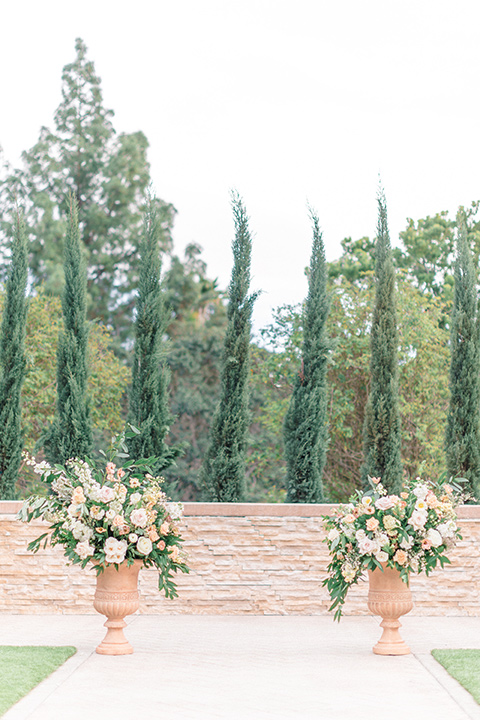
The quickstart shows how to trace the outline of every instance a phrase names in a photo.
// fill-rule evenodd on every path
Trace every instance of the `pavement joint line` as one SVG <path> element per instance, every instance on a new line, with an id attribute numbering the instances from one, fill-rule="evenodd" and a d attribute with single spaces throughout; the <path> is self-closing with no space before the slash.
<path id="1" fill-rule="evenodd" d="M 2 715 L 2 720 L 27 720 L 37 708 L 79 668 L 82 665 L 92 656 L 95 650 L 77 650 L 75 654 L 64 663 L 55 671 L 29 692 Z"/>
<path id="2" fill-rule="evenodd" d="M 422 665 L 435 679 L 443 689 L 466 714 L 472 720 L 480 720 L 480 707 L 469 692 L 456 680 L 452 677 L 442 665 L 429 653 L 420 653 L 413 655 Z"/>

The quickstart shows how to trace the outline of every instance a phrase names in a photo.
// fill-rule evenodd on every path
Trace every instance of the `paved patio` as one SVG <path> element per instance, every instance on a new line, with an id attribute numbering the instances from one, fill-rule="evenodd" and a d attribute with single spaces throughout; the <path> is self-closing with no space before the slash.
<path id="1" fill-rule="evenodd" d="M 432 648 L 480 647 L 480 618 L 404 617 L 402 634 L 413 654 L 402 657 L 377 657 L 370 651 L 380 634 L 378 617 L 345 617 L 339 625 L 326 616 L 183 616 L 137 615 L 130 618 L 126 633 L 136 652 L 131 656 L 107 657 L 95 654 L 94 649 L 104 634 L 101 615 L 0 615 L 0 644 L 76 645 L 78 653 L 2 717 L 6 720 L 132 720 L 142 717 L 182 720 L 360 720 L 376 718 L 380 720 L 467 720 L 480 718 L 480 707 L 429 655 Z"/>

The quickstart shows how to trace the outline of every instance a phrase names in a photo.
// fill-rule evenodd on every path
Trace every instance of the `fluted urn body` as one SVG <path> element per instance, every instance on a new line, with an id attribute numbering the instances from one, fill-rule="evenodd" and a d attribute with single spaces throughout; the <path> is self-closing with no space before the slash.
<path id="1" fill-rule="evenodd" d="M 97 576 L 97 582 L 94 600 L 94 608 L 100 613 L 107 616 L 107 620 L 104 624 L 107 629 L 106 636 L 96 649 L 97 653 L 107 655 L 121 655 L 133 653 L 133 648 L 125 637 L 123 630 L 126 626 L 125 616 L 135 613 L 139 606 L 138 579 L 139 572 L 143 564 L 141 560 L 135 560 L 133 564 L 128 567 L 126 562 L 121 563 L 118 568 L 114 565 L 107 565 L 104 571 Z"/>
<path id="2" fill-rule="evenodd" d="M 383 634 L 373 649 L 374 654 L 387 655 L 404 655 L 409 653 L 410 649 L 402 639 L 399 632 L 400 626 L 399 617 L 410 612 L 413 607 L 412 596 L 409 586 L 401 579 L 399 570 L 383 565 L 383 573 L 379 568 L 369 572 L 369 583 L 368 608 L 374 614 L 383 617 L 380 625 L 383 629 Z"/>

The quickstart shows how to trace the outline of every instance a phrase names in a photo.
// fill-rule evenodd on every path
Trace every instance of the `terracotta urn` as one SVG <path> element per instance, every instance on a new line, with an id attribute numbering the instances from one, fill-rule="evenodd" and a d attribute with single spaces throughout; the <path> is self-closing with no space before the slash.
<path id="1" fill-rule="evenodd" d="M 399 571 L 382 564 L 383 572 L 379 569 L 369 572 L 369 584 L 368 607 L 371 612 L 382 617 L 380 625 L 383 629 L 383 634 L 373 649 L 374 654 L 387 655 L 404 655 L 410 653 L 410 649 L 400 635 L 399 629 L 401 625 L 398 618 L 407 613 L 413 608 L 412 596 L 409 586 L 401 579 Z"/>
<path id="2" fill-rule="evenodd" d="M 129 567 L 125 561 L 116 567 L 114 564 L 106 566 L 105 570 L 98 575 L 94 600 L 94 608 L 100 613 L 107 616 L 107 621 L 103 624 L 107 629 L 106 636 L 96 649 L 97 653 L 107 655 L 121 655 L 133 653 L 133 648 L 125 637 L 123 630 L 126 626 L 125 616 L 135 613 L 139 606 L 138 579 L 139 572 L 143 564 L 142 560 L 136 560 Z"/>

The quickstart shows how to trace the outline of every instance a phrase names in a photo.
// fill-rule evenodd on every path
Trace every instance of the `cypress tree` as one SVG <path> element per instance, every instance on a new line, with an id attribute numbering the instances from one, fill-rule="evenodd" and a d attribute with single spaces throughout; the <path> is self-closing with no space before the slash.
<path id="1" fill-rule="evenodd" d="M 155 470 L 159 472 L 173 464 L 174 460 L 180 453 L 180 447 L 169 447 L 166 442 L 169 427 L 173 420 L 169 408 L 168 390 L 170 375 L 164 356 L 163 340 L 168 319 L 160 283 L 161 266 L 160 247 L 161 228 L 154 199 L 149 197 L 144 218 L 143 233 L 140 245 L 140 267 L 138 296 L 136 306 L 135 339 L 129 419 L 139 432 L 131 437 L 128 444 L 130 455 L 136 458 L 147 458 L 155 456 Z"/>
<path id="2" fill-rule="evenodd" d="M 55 417 L 43 441 L 46 457 L 50 462 L 63 464 L 73 457 L 84 459 L 90 455 L 92 447 L 92 434 L 87 391 L 87 350 L 88 328 L 86 317 L 86 269 L 82 254 L 79 228 L 77 203 L 73 195 L 69 197 L 69 223 L 66 234 L 64 252 L 64 266 L 65 282 L 62 298 L 63 330 L 59 335 L 57 351 L 57 397 Z"/>
<path id="3" fill-rule="evenodd" d="M 201 471 L 201 482 L 206 491 L 209 500 L 221 502 L 241 502 L 245 496 L 245 454 L 249 417 L 248 403 L 249 399 L 248 384 L 251 319 L 256 293 L 249 296 L 251 253 L 251 238 L 248 227 L 248 217 L 242 199 L 236 194 L 232 194 L 232 204 L 235 226 L 235 237 L 232 244 L 234 262 L 228 293 L 227 325 L 222 358 L 220 399 L 215 411 L 210 432 L 209 444 Z"/>
<path id="4" fill-rule="evenodd" d="M 395 274 L 388 230 L 386 200 L 381 189 L 377 197 L 378 205 L 377 236 L 375 246 L 375 270 L 376 290 L 371 332 L 371 359 L 370 364 L 371 386 L 366 408 L 363 433 L 364 437 L 364 460 L 361 476 L 365 488 L 368 483 L 368 476 L 381 478 L 382 482 L 389 492 L 400 492 L 402 481 L 400 421 L 398 390 L 398 336 L 396 315 Z"/>
<path id="5" fill-rule="evenodd" d="M 303 324 L 304 328 L 301 369 L 296 377 L 293 391 L 284 423 L 284 443 L 287 468 L 287 502 L 302 503 L 324 502 L 322 476 L 325 464 L 328 441 L 327 401 L 327 359 L 331 344 L 326 331 L 326 323 L 330 306 L 330 300 L 327 294 L 327 278 L 324 245 L 317 216 L 311 211 L 311 217 L 313 225 L 313 243 L 309 269 L 309 288 L 303 316 Z"/>
<path id="6" fill-rule="evenodd" d="M 17 211 L 13 236 L 11 262 L 6 288 L 6 294 L 0 336 L 0 498 L 8 500 L 15 498 L 15 486 L 21 461 L 21 456 L 23 441 L 21 427 L 21 391 L 25 373 L 25 330 L 28 302 L 26 296 L 27 278 L 28 280 L 27 241 L 23 218 Z"/>
<path id="7" fill-rule="evenodd" d="M 480 376 L 479 319 L 477 309 L 476 275 L 468 242 L 464 212 L 459 212 L 457 218 L 458 234 L 454 277 L 455 281 L 450 340 L 451 352 L 450 379 L 449 383 L 450 397 L 446 428 L 446 454 L 447 468 L 450 475 L 468 478 L 468 490 L 478 499 L 480 495 L 480 441 L 479 424 Z"/>

